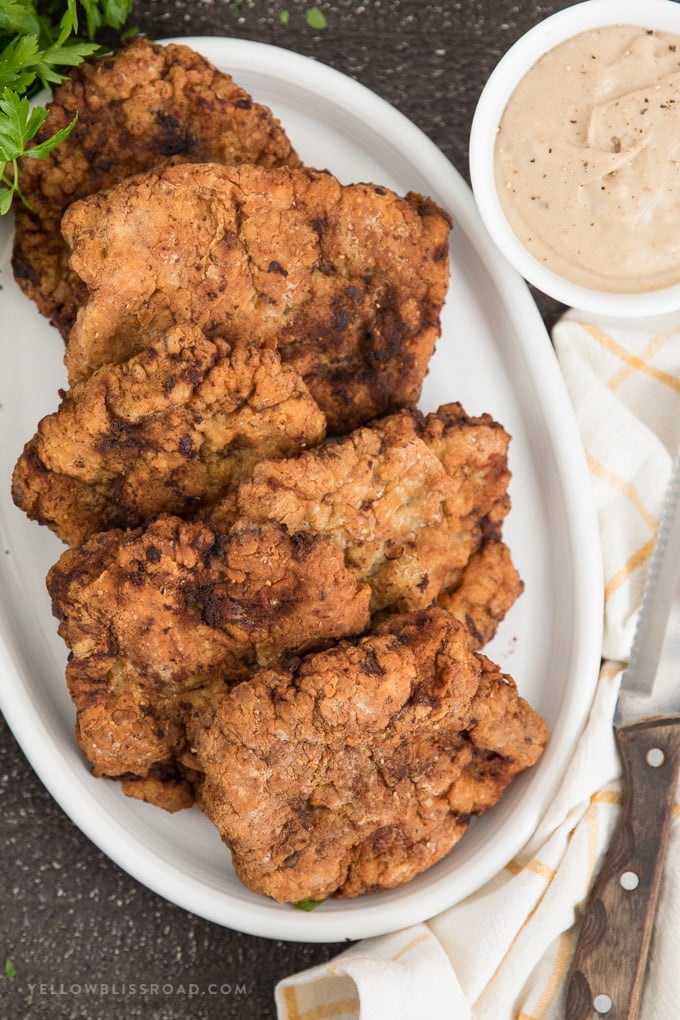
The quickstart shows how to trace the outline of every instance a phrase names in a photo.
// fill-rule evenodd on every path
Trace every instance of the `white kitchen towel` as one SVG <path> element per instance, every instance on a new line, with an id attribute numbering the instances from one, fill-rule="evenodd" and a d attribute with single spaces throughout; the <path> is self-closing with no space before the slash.
<path id="1" fill-rule="evenodd" d="M 570 312 L 554 327 L 553 340 L 586 452 L 602 537 L 605 586 L 603 662 L 589 717 L 559 790 L 528 845 L 501 873 L 471 897 L 422 925 L 355 944 L 332 961 L 283 980 L 275 991 L 280 1020 L 564 1020 L 566 978 L 578 931 L 580 912 L 618 819 L 621 803 L 620 766 L 612 730 L 612 719 L 622 669 L 628 657 L 673 456 L 680 441 L 680 316 L 636 323 L 596 320 Z M 676 802 L 640 1020 L 678 1020 L 680 1006 L 680 805 Z"/>

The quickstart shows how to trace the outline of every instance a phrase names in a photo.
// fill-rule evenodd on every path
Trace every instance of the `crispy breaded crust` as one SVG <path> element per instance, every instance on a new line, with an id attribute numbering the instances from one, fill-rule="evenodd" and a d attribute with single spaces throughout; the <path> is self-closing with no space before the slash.
<path id="1" fill-rule="evenodd" d="M 195 802 L 193 785 L 196 777 L 176 762 L 154 765 L 144 777 L 133 775 L 121 779 L 121 787 L 126 796 L 150 803 L 169 812 L 174 812 L 191 807 Z"/>
<path id="2" fill-rule="evenodd" d="M 318 646 L 337 636 L 362 632 L 369 626 L 370 587 L 344 566 L 342 554 L 326 536 L 288 535 L 279 525 L 247 526 L 229 530 L 165 516 L 141 530 L 124 533 L 114 530 L 96 535 L 80 548 L 66 551 L 47 576 L 60 633 L 72 652 L 65 677 L 78 711 L 77 737 L 97 774 L 124 777 L 128 772 L 144 778 L 158 763 L 167 767 L 184 748 L 184 732 L 177 702 L 188 692 L 245 678 L 253 667 L 272 661 L 287 650 L 301 651 Z"/>
<path id="3" fill-rule="evenodd" d="M 199 803 L 229 846 L 237 875 L 249 888 L 285 903 L 334 895 L 353 896 L 402 884 L 441 859 L 462 837 L 470 818 L 494 806 L 512 778 L 539 758 L 546 740 L 544 722 L 517 693 L 514 682 L 487 659 L 470 651 L 465 628 L 439 607 L 387 620 L 371 635 L 255 674 L 248 682 L 214 694 L 209 705 L 193 710 L 187 728 L 197 767 L 204 775 L 197 784 Z"/>
<path id="4" fill-rule="evenodd" d="M 500 526 L 501 508 L 508 509 L 507 433 L 488 417 L 469 419 L 458 405 L 446 405 L 440 413 L 424 417 L 414 410 L 404 411 L 291 460 L 289 471 L 269 460 L 237 489 L 224 519 L 218 511 L 201 524 L 166 516 L 135 532 L 106 531 L 63 555 L 47 577 L 62 636 L 72 652 L 66 676 L 78 710 L 78 741 L 98 772 L 117 777 L 131 772 L 143 778 L 156 763 L 167 764 L 183 753 L 183 725 L 178 703 L 188 692 L 242 679 L 255 666 L 369 629 L 371 612 L 387 607 L 424 608 L 452 583 L 460 583 L 461 571 L 487 535 Z"/>
<path id="5" fill-rule="evenodd" d="M 259 458 L 287 456 L 320 442 L 325 432 L 325 418 L 298 375 L 290 367 L 282 365 L 276 351 L 228 344 L 223 339 L 208 340 L 196 326 L 184 325 L 173 329 L 122 365 L 105 366 L 64 395 L 59 410 L 41 421 L 36 436 L 28 443 L 14 470 L 12 492 L 15 503 L 32 518 L 48 525 L 68 545 L 78 545 L 98 531 L 139 526 L 149 516 L 164 512 L 186 515 L 214 502 L 245 477 Z"/>
<path id="6" fill-rule="evenodd" d="M 331 174 L 305 169 L 181 165 L 144 173 L 69 207 L 61 226 L 72 253 L 71 263 L 90 291 L 70 335 L 66 356 L 71 383 L 83 379 L 103 363 L 123 361 L 154 336 L 181 321 L 192 321 L 210 335 L 278 348 L 281 358 L 301 375 L 328 418 L 331 432 L 345 432 L 368 419 L 417 400 L 440 327 L 440 314 L 448 287 L 448 217 L 432 202 L 411 194 L 403 198 L 372 184 L 341 185 Z"/>
<path id="7" fill-rule="evenodd" d="M 78 123 L 66 141 L 57 146 L 45 161 L 29 158 L 20 161 L 20 186 L 32 210 L 16 202 L 16 236 L 12 268 L 21 287 L 65 337 L 86 294 L 83 284 L 68 267 L 68 252 L 59 229 L 61 216 L 70 203 L 112 185 L 137 172 L 169 162 L 257 163 L 264 166 L 299 165 L 299 160 L 278 121 L 267 108 L 255 102 L 244 89 L 189 47 L 171 44 L 163 46 L 139 36 L 112 54 L 89 60 L 72 69 L 66 81 L 55 87 L 46 122 L 37 137 L 38 142 L 68 125 L 77 114 Z"/>
<path id="8" fill-rule="evenodd" d="M 512 560 L 510 549 L 499 539 L 491 538 L 484 541 L 479 550 L 471 556 L 463 571 L 459 584 L 439 595 L 437 602 L 467 628 L 473 649 L 479 650 L 492 640 L 499 624 L 523 592 L 524 584 Z"/>
<path id="9" fill-rule="evenodd" d="M 290 532 L 329 534 L 344 551 L 346 561 L 371 580 L 373 612 L 390 605 L 402 610 L 424 608 L 459 581 L 460 573 L 485 539 L 499 536 L 502 523 L 509 510 L 507 454 L 510 436 L 488 415 L 469 417 L 459 403 L 451 403 L 426 416 L 410 407 L 287 461 L 261 461 L 234 493 L 236 516 L 254 521 L 281 521 Z M 219 520 L 222 508 L 218 502 L 211 515 Z M 226 517 L 234 513 L 234 501 L 228 501 Z"/>

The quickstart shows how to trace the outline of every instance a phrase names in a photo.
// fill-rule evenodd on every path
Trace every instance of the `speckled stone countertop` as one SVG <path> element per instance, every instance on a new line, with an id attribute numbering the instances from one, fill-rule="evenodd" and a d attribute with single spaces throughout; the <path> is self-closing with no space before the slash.
<path id="1" fill-rule="evenodd" d="M 287 943 L 244 935 L 209 923 L 159 898 L 111 862 L 79 832 L 41 785 L 6 726 L 0 723 L 0 958 L 10 957 L 16 972 L 14 978 L 0 977 L 0 1018 L 48 1017 L 52 1018 L 200 1020 L 274 1017 L 273 987 L 281 977 L 332 957 L 342 948 L 336 944 Z M 318 0 L 329 26 L 317 32 L 306 25 L 304 0 L 244 0 L 239 6 L 225 0 L 150 0 L 136 4 L 131 22 L 155 39 L 192 35 L 220 35 L 269 43 L 305 54 L 359 80 L 405 114 L 431 138 L 466 178 L 469 130 L 476 102 L 489 72 L 513 41 L 541 18 L 569 4 L 556 2 L 532 3 L 519 0 L 459 0 L 437 3 L 415 0 Z M 537 295 L 546 323 L 550 327 L 559 308 Z M 290 13 L 287 25 L 278 17 L 284 8 Z M 84 992 L 86 981 L 97 990 Z"/>

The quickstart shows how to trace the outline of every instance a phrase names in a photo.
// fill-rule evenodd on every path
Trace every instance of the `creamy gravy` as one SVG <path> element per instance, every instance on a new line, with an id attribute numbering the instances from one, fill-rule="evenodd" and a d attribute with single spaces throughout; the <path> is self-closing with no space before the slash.
<path id="1" fill-rule="evenodd" d="M 621 25 L 590 30 L 562 43 L 539 60 L 515 89 L 503 114 L 496 143 L 495 170 L 498 195 L 514 231 L 529 250 L 549 268 L 572 281 L 595 289 L 629 293 L 654 290 L 680 282 L 680 36 Z"/>

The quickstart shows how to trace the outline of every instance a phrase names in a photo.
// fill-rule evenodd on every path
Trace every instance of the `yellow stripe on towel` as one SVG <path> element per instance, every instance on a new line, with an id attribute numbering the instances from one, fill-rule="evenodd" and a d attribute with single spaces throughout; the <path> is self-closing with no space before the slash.
<path id="1" fill-rule="evenodd" d="M 617 342 L 603 330 L 599 327 L 589 323 L 581 323 L 583 329 L 599 344 L 619 359 L 630 368 L 641 372 L 653 378 L 677 392 L 680 392 L 680 379 L 647 363 L 640 357 L 633 354 Z"/>

